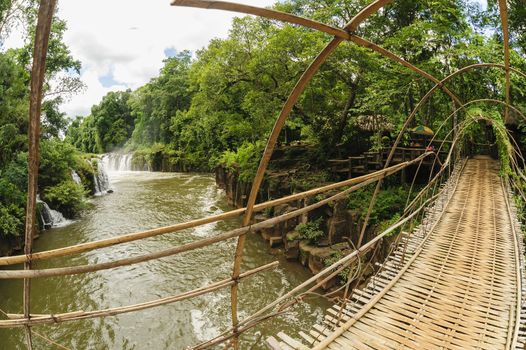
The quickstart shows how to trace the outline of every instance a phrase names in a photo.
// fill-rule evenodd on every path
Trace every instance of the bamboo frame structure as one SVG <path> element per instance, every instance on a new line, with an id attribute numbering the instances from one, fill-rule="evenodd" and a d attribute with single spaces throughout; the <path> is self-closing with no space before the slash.
<path id="1" fill-rule="evenodd" d="M 503 39 L 504 53 L 505 77 L 505 98 L 507 103 L 510 104 L 510 90 L 511 86 L 510 69 L 510 49 L 509 42 L 510 38 L 509 33 L 508 16 L 507 5 L 506 0 L 499 0 L 498 3 L 502 26 Z M 509 120 L 509 110 L 506 106 L 505 111 L 505 121 L 508 122 Z"/>
<path id="2" fill-rule="evenodd" d="M 394 169 L 386 173 L 382 172 L 377 175 L 350 187 L 328 198 L 319 201 L 315 203 L 293 211 L 252 225 L 239 228 L 214 236 L 195 241 L 158 252 L 118 260 L 109 262 L 68 267 L 33 270 L 8 270 L 0 271 L 0 279 L 25 279 L 62 276 L 92 272 L 126 266 L 175 255 L 204 247 L 233 238 L 242 236 L 252 230 L 260 230 L 266 228 L 272 227 L 280 223 L 299 216 L 346 196 L 351 193 L 386 176 L 396 173 L 412 165 L 429 156 L 436 155 L 432 152 L 426 152 L 413 160 L 402 163 Z"/>
<path id="3" fill-rule="evenodd" d="M 114 237 L 51 250 L 32 253 L 31 256 L 23 255 L 8 256 L 0 258 L 0 266 L 5 266 L 23 263 L 30 260 L 36 261 L 79 254 L 97 249 L 101 249 L 156 236 L 178 232 L 186 229 L 198 227 L 206 224 L 236 218 L 240 216 L 245 212 L 246 208 L 241 208 L 224 213 L 169 226 L 128 234 L 121 235 Z M 254 211 L 258 212 L 279 205 L 311 197 L 321 193 L 332 191 L 343 187 L 355 185 L 368 180 L 381 176 L 397 169 L 402 165 L 397 163 L 397 165 L 369 174 L 335 183 L 318 188 L 310 190 L 258 204 L 254 207 Z"/>
<path id="4" fill-rule="evenodd" d="M 28 186 L 25 228 L 24 252 L 26 256 L 30 257 L 32 250 L 32 245 L 36 223 L 36 201 L 38 189 L 39 153 L 40 125 L 40 121 L 42 98 L 42 93 L 46 64 L 47 50 L 48 46 L 52 20 L 56 3 L 56 0 L 42 0 L 38 15 L 38 20 L 36 28 L 35 41 L 33 56 L 33 64 L 31 74 L 31 84 L 29 118 Z M 30 294 L 31 284 L 30 280 L 26 279 L 23 282 L 23 302 L 24 316 L 30 318 Z M 26 330 L 27 348 L 32 350 L 32 340 L 30 327 L 27 325 Z M 24 270 L 29 271 L 31 268 L 31 261 L 29 258 L 24 264 Z"/>
<path id="5" fill-rule="evenodd" d="M 420 109 L 421 109 L 428 100 L 437 90 L 440 87 L 453 78 L 470 70 L 478 68 L 494 67 L 506 69 L 505 65 L 489 63 L 480 63 L 467 66 L 451 74 L 442 80 L 431 89 L 429 91 L 418 103 L 413 110 L 404 123 L 392 147 L 384 166 L 388 167 L 394 155 L 396 149 L 401 141 L 402 137 Z M 374 192 L 367 212 L 364 226 L 360 235 L 358 246 L 361 244 L 365 232 L 365 228 L 369 220 L 379 192 L 382 185 L 382 181 L 379 181 Z M 508 69 L 524 77 L 526 77 L 526 74 L 517 69 Z M 509 103 L 504 107 L 507 111 L 509 108 Z"/>
<path id="6" fill-rule="evenodd" d="M 393 166 L 390 163 L 405 131 L 418 112 L 433 94 L 440 88 L 453 100 L 453 116 L 470 104 L 477 103 L 496 103 L 504 106 L 507 121 L 511 109 L 526 120 L 524 114 L 511 104 L 511 72 L 526 78 L 526 74 L 510 66 L 509 32 L 506 0 L 498 0 L 504 40 L 504 64 L 486 63 L 476 64 L 463 68 L 440 80 L 386 49 L 356 35 L 355 32 L 362 23 L 395 0 L 374 0 L 353 17 L 342 29 L 312 20 L 279 11 L 223 1 L 185 0 L 173 0 L 172 5 L 232 11 L 303 26 L 331 35 L 332 39 L 312 62 L 299 79 L 285 102 L 269 137 L 254 179 L 246 207 L 218 215 L 154 229 L 32 254 L 32 241 L 35 221 L 39 155 L 40 118 L 44 75 L 50 31 L 56 0 L 41 0 L 39 10 L 31 78 L 31 95 L 29 117 L 29 173 L 24 255 L 0 258 L 0 266 L 24 263 L 24 270 L 0 270 L 0 279 L 24 279 L 23 315 L 10 315 L 14 319 L 0 321 L 0 327 L 25 327 L 28 350 L 32 349 L 31 326 L 113 315 L 140 310 L 182 300 L 214 291 L 220 288 L 231 287 L 232 328 L 228 334 L 206 343 L 198 348 L 217 344 L 233 338 L 234 349 L 238 347 L 238 337 L 240 333 L 252 327 L 260 317 L 310 285 L 312 290 L 326 280 L 340 271 L 357 258 L 374 248 L 385 235 L 413 219 L 439 196 L 434 195 L 397 223 L 362 246 L 364 232 L 384 178 L 398 172 L 431 156 L 438 157 L 434 152 L 427 152 L 410 161 Z M 388 156 L 384 169 L 370 174 L 263 203 L 256 204 L 256 198 L 281 131 L 295 104 L 319 69 L 344 40 L 371 50 L 392 61 L 398 63 L 435 84 L 433 88 L 421 99 L 406 120 Z M 242 273 L 241 266 L 246 236 L 249 232 L 271 226 L 315 209 L 330 202 L 337 200 L 366 185 L 377 182 L 377 186 L 371 200 L 356 250 L 242 321 L 238 321 L 238 281 L 254 274 L 274 268 L 276 262 Z M 86 312 L 82 311 L 52 315 L 35 315 L 30 313 L 30 291 L 32 278 L 59 276 L 96 271 L 149 261 L 195 249 L 238 237 L 231 277 L 185 293 L 140 304 Z M 32 270 L 30 264 L 34 261 L 72 255 L 187 229 L 210 223 L 233 218 L 243 216 L 242 227 L 222 234 L 153 253 L 97 264 L 38 270 Z M 444 85 L 455 77 L 473 69 L 486 67 L 502 68 L 505 72 L 505 102 L 491 99 L 481 99 L 464 103 Z M 253 213 L 274 206 L 332 191 L 347 186 L 352 186 L 325 199 L 295 211 L 251 225 Z M 446 160 L 435 177 L 428 184 L 435 183 L 435 188 L 446 169 L 451 169 L 452 146 Z M 455 135 L 453 146 L 459 140 Z M 518 321 L 521 313 L 517 311 L 516 316 Z M 519 298 L 516 307 L 521 307 Z M 415 199 L 410 206 L 417 204 Z"/>

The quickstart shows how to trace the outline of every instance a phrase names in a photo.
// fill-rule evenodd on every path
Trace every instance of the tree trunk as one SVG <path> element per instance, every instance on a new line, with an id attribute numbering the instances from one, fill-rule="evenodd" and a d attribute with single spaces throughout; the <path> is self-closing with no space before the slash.
<path id="1" fill-rule="evenodd" d="M 347 124 L 350 109 L 353 107 L 355 102 L 357 93 L 358 79 L 351 85 L 351 89 L 346 103 L 339 120 L 336 125 L 338 126 L 334 132 L 333 139 L 331 143 L 332 148 L 338 144 L 342 139 L 345 127 Z"/>

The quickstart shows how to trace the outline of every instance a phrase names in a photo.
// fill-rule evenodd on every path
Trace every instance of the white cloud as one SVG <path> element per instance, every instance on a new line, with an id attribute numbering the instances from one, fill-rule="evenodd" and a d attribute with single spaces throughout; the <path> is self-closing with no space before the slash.
<path id="1" fill-rule="evenodd" d="M 63 0 L 59 2 L 59 16 L 67 21 L 68 29 L 64 38 L 74 57 L 80 59 L 83 65 L 82 80 L 88 85 L 85 92 L 72 98 L 62 108 L 70 117 L 88 114 L 92 105 L 97 103 L 109 91 L 130 88 L 134 89 L 142 85 L 158 74 L 165 56 L 164 49 L 171 48 L 180 51 L 187 49 L 194 51 L 203 47 L 214 37 L 226 37 L 230 28 L 232 19 L 236 14 L 223 11 L 196 9 L 169 6 L 170 0 L 93 0 L 89 1 Z M 259 0 L 251 1 L 245 0 L 244 3 L 257 6 L 270 6 L 275 0 Z M 98 79 L 113 73 L 114 84 L 105 88 Z"/>

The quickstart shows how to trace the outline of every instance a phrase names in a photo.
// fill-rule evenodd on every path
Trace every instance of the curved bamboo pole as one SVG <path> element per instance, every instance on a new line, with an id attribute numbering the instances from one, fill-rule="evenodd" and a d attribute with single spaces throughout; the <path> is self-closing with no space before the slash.
<path id="1" fill-rule="evenodd" d="M 246 208 L 241 208 L 224 213 L 183 223 L 163 227 L 114 237 L 50 250 L 32 253 L 31 256 L 23 255 L 9 256 L 0 258 L 0 266 L 5 266 L 23 263 L 30 260 L 36 261 L 73 255 L 135 241 L 143 239 L 176 232 L 186 229 L 192 228 L 211 223 L 239 217 L 245 212 Z M 396 169 L 400 165 L 397 165 L 384 169 L 377 171 L 377 172 L 346 180 L 288 196 L 258 204 L 254 206 L 254 211 L 261 211 L 267 208 L 311 197 L 317 194 L 326 192 L 343 187 L 357 184 L 392 170 Z"/>
<path id="2" fill-rule="evenodd" d="M 251 220 L 256 199 L 261 183 L 280 133 L 293 107 L 316 72 L 342 41 L 340 38 L 334 38 L 316 58 L 302 76 L 296 85 L 284 106 L 276 122 L 269 138 L 252 185 L 242 225 L 247 226 Z M 246 236 L 239 237 L 235 253 L 234 263 L 232 276 L 234 278 L 239 275 Z M 232 307 L 232 317 L 234 329 L 238 322 L 237 311 L 237 284 L 234 284 L 231 289 L 231 301 L 235 306 Z"/>
<path id="3" fill-rule="evenodd" d="M 404 123 L 392 147 L 385 164 L 384 167 L 388 167 L 400 142 L 403 135 L 418 112 L 432 95 L 436 92 L 436 90 L 450 80 L 459 75 L 471 70 L 479 68 L 487 68 L 489 67 L 506 69 L 505 65 L 492 63 L 480 63 L 467 66 L 451 74 L 443 79 L 438 83 L 420 100 Z M 363 240 L 364 233 L 376 201 L 377 196 L 383 182 L 379 180 L 373 194 L 360 235 L 358 243 L 358 248 Z M 515 68 L 510 67 L 510 70 L 519 75 L 526 78 L 526 74 Z"/>
<path id="4" fill-rule="evenodd" d="M 248 226 L 241 227 L 215 236 L 202 239 L 161 251 L 113 261 L 94 264 L 35 270 L 0 270 L 0 279 L 38 278 L 79 274 L 121 267 L 175 255 L 207 246 L 216 243 L 244 235 L 252 230 L 258 230 L 274 226 L 280 223 L 294 218 L 311 211 L 336 200 L 342 198 L 358 189 L 375 182 L 384 177 L 396 173 L 405 168 L 420 161 L 422 159 L 434 154 L 433 152 L 427 152 L 412 160 L 399 164 L 386 172 L 379 172 L 363 181 L 330 197 L 294 211 Z"/>
<path id="5" fill-rule="evenodd" d="M 253 15 L 270 19 L 277 20 L 294 24 L 317 30 L 345 40 L 350 40 L 350 34 L 346 31 L 323 23 L 287 13 L 275 10 L 247 5 L 223 1 L 191 0 L 175 0 L 171 4 L 172 6 L 191 7 L 197 8 L 221 10 Z"/>
<path id="6" fill-rule="evenodd" d="M 262 8 L 235 3 L 223 1 L 193 0 L 173 0 L 172 6 L 180 6 L 231 11 L 246 14 L 254 15 L 270 19 L 298 25 L 317 30 L 334 36 L 343 40 L 351 41 L 360 46 L 368 48 L 391 60 L 399 63 L 416 73 L 433 82 L 438 83 L 438 79 L 427 72 L 415 66 L 388 50 L 352 33 L 357 27 L 356 23 L 353 30 L 344 30 L 321 23 L 317 21 L 271 9 Z M 445 87 L 441 87 L 456 103 L 461 104 L 461 102 L 455 94 Z"/>
<path id="7" fill-rule="evenodd" d="M 286 101 L 269 137 L 255 176 L 247 204 L 247 209 L 243 221 L 243 225 L 247 226 L 251 221 L 253 210 L 262 181 L 275 146 L 280 133 L 293 107 L 314 75 L 342 41 L 342 39 L 335 37 L 321 52 L 302 75 Z M 355 31 L 359 25 L 378 10 L 393 0 L 375 0 L 368 6 L 361 11 L 346 25 L 345 30 L 351 31 Z M 243 235 L 238 238 L 235 254 L 232 277 L 236 279 L 240 272 L 243 252 L 246 236 Z M 234 284 L 231 289 L 232 322 L 235 334 L 238 322 L 237 309 L 237 284 Z M 237 336 L 233 346 L 237 349 Z"/>
<path id="8" fill-rule="evenodd" d="M 37 208 L 36 199 L 38 191 L 39 149 L 41 108 L 43 93 L 42 94 L 46 63 L 47 53 L 52 20 L 56 3 L 56 0 L 41 0 L 38 13 L 38 17 L 36 29 L 33 56 L 33 62 L 31 74 L 31 88 L 29 114 L 29 124 L 28 175 L 28 188 L 25 227 L 25 235 L 24 252 L 26 256 L 30 257 L 32 250 L 32 244 L 35 230 L 37 225 L 36 218 L 36 212 Z M 26 278 L 23 283 L 23 303 L 24 317 L 30 318 L 30 297 L 31 281 Z M 32 350 L 32 340 L 30 327 L 26 325 L 26 340 L 28 349 Z M 30 258 L 24 264 L 24 270 L 31 271 L 31 262 Z"/>
<path id="9" fill-rule="evenodd" d="M 509 33 L 508 16 L 507 5 L 506 0 L 498 0 L 500 14 L 502 25 L 504 53 L 505 77 L 505 98 L 507 103 L 510 104 L 510 90 L 511 86 L 510 67 L 510 56 Z M 509 110 L 506 106 L 505 111 L 505 122 L 509 122 Z"/>

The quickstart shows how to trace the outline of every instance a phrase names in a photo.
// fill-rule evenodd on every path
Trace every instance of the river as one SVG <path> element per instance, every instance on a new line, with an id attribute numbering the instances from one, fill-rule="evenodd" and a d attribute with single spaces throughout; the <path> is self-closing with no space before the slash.
<path id="1" fill-rule="evenodd" d="M 223 192 L 216 187 L 212 176 L 199 174 L 135 172 L 110 173 L 111 186 L 115 193 L 93 198 L 93 208 L 87 211 L 82 218 L 67 226 L 46 231 L 35 242 L 35 251 L 41 251 L 185 221 L 229 210 Z M 33 280 L 31 302 L 33 313 L 58 313 L 79 310 L 92 310 L 133 304 L 173 295 L 199 287 L 228 277 L 231 271 L 235 240 L 230 240 L 196 251 L 131 266 L 81 275 Z M 214 336 L 230 327 L 230 294 L 228 288 L 200 297 L 143 311 L 100 319 L 77 321 L 59 325 L 33 327 L 35 331 L 70 349 L 181 349 Z M 249 269 L 277 260 L 281 261 L 278 268 L 243 280 L 240 285 L 240 318 L 248 316 L 309 277 L 310 273 L 297 263 L 288 262 L 279 255 L 272 255 L 266 243 L 259 236 L 253 235 L 247 240 L 243 270 Z M 220 233 L 239 226 L 238 219 L 194 229 L 85 253 L 77 256 L 36 263 L 39 268 L 98 263 L 157 251 Z M 301 329 L 308 329 L 323 316 L 323 311 L 329 305 L 324 300 L 315 299 L 309 303 L 296 306 L 291 312 L 265 323 L 242 336 L 242 349 L 265 349 L 264 339 L 281 331 L 294 335 Z M 1 280 L 0 285 L 0 308 L 10 313 L 22 313 L 22 282 Z M 0 349 L 25 349 L 24 331 L 20 329 L 0 329 Z M 35 349 L 58 349 L 35 335 Z"/>

